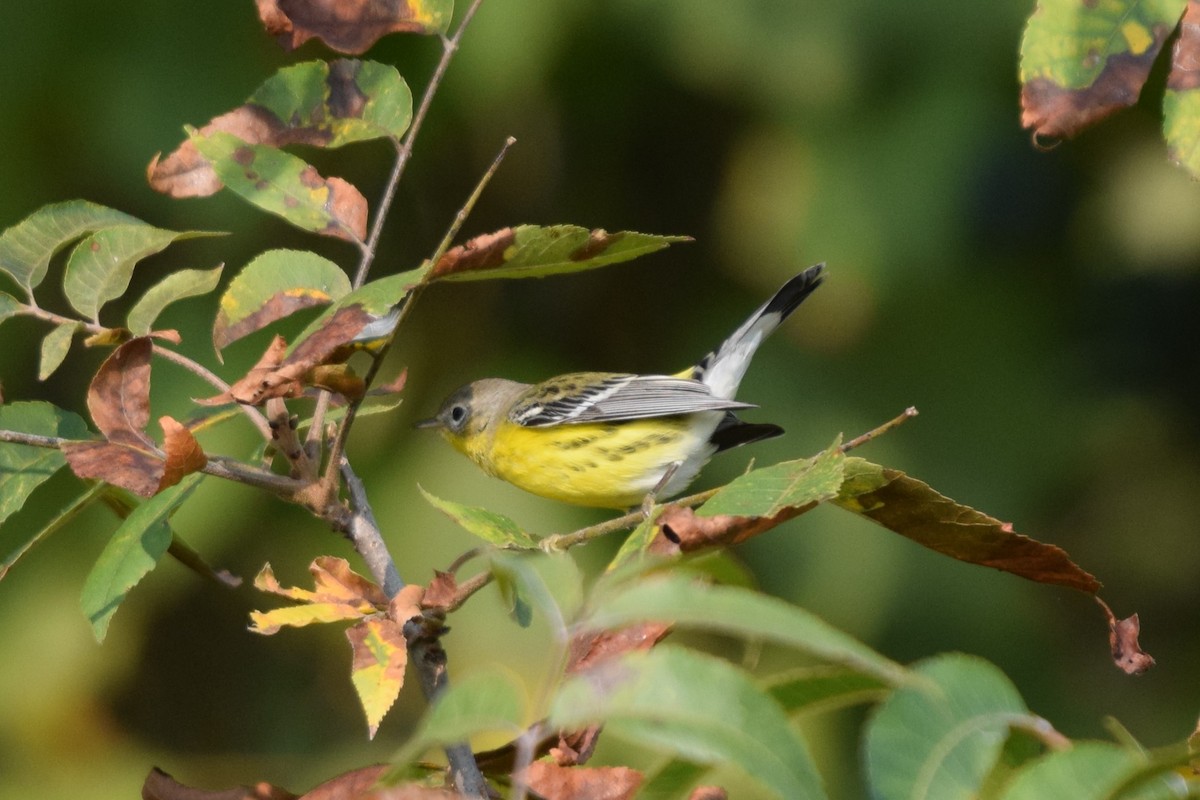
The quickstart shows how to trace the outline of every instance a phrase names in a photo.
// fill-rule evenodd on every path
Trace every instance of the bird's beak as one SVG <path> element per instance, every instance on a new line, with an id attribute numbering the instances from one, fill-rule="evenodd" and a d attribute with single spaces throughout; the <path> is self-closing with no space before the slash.
<path id="1" fill-rule="evenodd" d="M 440 420 L 435 417 L 421 420 L 414 423 L 413 427 L 419 429 L 437 428 L 442 426 Z"/>

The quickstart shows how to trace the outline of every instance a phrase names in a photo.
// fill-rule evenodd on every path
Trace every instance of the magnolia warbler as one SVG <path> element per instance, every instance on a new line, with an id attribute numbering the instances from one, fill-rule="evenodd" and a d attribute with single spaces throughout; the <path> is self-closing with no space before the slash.
<path id="1" fill-rule="evenodd" d="M 789 280 L 715 350 L 693 366 L 673 376 L 588 372 L 566 374 L 532 385 L 501 379 L 483 379 L 463 386 L 448 397 L 434 417 L 415 423 L 418 428 L 437 428 L 450 443 L 488 473 L 537 495 L 585 506 L 625 509 L 652 498 L 673 496 L 686 488 L 716 452 L 783 434 L 779 425 L 742 422 L 733 411 L 754 406 L 733 399 L 757 346 L 821 283 L 824 264 L 817 264 Z"/>

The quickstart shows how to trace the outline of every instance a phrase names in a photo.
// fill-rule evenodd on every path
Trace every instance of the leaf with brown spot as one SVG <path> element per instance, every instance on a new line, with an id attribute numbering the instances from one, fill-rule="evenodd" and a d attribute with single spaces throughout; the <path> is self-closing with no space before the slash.
<path id="1" fill-rule="evenodd" d="M 718 786 L 710 786 L 706 785 L 695 788 L 688 798 L 688 800 L 728 800 L 728 794 L 724 789 Z"/>
<path id="2" fill-rule="evenodd" d="M 392 33 L 438 34 L 447 32 L 453 9 L 453 0 L 256 0 L 259 16 L 267 32 L 275 37 L 283 48 L 290 51 L 312 38 L 319 38 L 330 48 L 343 53 L 358 54 L 367 51 L 379 38 Z"/>
<path id="3" fill-rule="evenodd" d="M 251 390 L 254 385 L 261 384 L 264 379 L 279 367 L 287 351 L 287 342 L 282 337 L 277 335 L 272 340 L 253 367 L 227 391 L 212 397 L 193 400 L 198 404 L 206 406 L 220 405 L 227 403 L 236 402 L 235 397 L 242 395 Z"/>
<path id="4" fill-rule="evenodd" d="M 99 431 L 111 442 L 152 450 L 155 448 L 143 431 L 149 420 L 150 362 L 152 351 L 152 343 L 149 337 L 137 337 L 118 347 L 103 363 L 89 386 L 87 403 L 90 414 Z"/>
<path id="5" fill-rule="evenodd" d="M 446 252 L 435 264 L 429 274 L 428 281 L 542 277 L 555 274 L 576 272 L 625 261 L 662 249 L 673 243 L 691 241 L 690 237 L 653 235 L 627 231 L 611 234 L 599 229 L 593 230 L 571 225 L 542 226 L 525 225 L 478 236 Z"/>
<path id="6" fill-rule="evenodd" d="M 207 464 L 207 457 L 189 429 L 169 416 L 163 416 L 158 421 L 164 432 L 163 450 L 166 456 L 157 490 L 161 491 L 180 482 L 184 476 L 202 470 Z"/>
<path id="7" fill-rule="evenodd" d="M 216 131 L 208 135 L 195 134 L 192 139 L 200 155 L 210 163 L 216 175 L 226 187 L 249 202 L 306 231 L 360 243 L 365 239 L 368 208 L 365 197 L 351 184 L 338 177 L 323 178 L 315 168 L 299 158 L 269 145 L 249 144 L 233 134 Z"/>
<path id="8" fill-rule="evenodd" d="M 1189 171 L 1194 179 L 1200 176 L 1200 0 L 1189 0 L 1180 27 L 1180 32 L 1174 46 L 1171 67 L 1163 100 L 1163 129 L 1171 160 Z"/>
<path id="9" fill-rule="evenodd" d="M 545 800 L 632 800 L 645 778 L 641 772 L 628 767 L 615 766 L 603 767 L 564 767 L 549 761 L 534 761 L 525 771 L 525 779 L 530 789 Z"/>
<path id="10" fill-rule="evenodd" d="M 1005 571 L 1041 583 L 1063 586 L 1093 594 L 1102 586 L 1098 580 L 1075 564 L 1061 548 L 1015 533 L 1010 525 L 943 496 L 924 483 L 901 472 L 876 465 L 859 458 L 849 457 L 845 464 L 845 482 L 836 502 L 839 506 L 867 518 L 932 550 L 960 560 Z"/>
<path id="11" fill-rule="evenodd" d="M 383 718 L 395 702 L 403 686 L 407 661 L 407 643 L 399 625 L 391 619 L 374 617 L 364 620 L 345 631 L 352 650 L 351 680 L 362 705 L 368 722 L 369 738 L 373 739 Z"/>
<path id="12" fill-rule="evenodd" d="M 206 137 L 218 132 L 229 133 L 250 144 L 280 147 L 297 144 L 331 148 L 382 137 L 397 139 L 407 130 L 413 112 L 411 91 L 394 66 L 372 62 L 340 59 L 330 62 L 312 61 L 283 68 L 258 87 L 245 104 L 213 119 L 197 132 Z M 224 186 L 206 157 L 202 156 L 191 138 L 166 157 L 155 156 L 147 169 L 147 178 L 153 189 L 175 197 L 209 196 Z"/>
<path id="13" fill-rule="evenodd" d="M 350 292 L 352 287 L 346 274 L 337 264 L 314 253 L 295 250 L 277 249 L 265 252 L 254 258 L 235 276 L 221 297 L 218 314 L 213 327 L 213 346 L 219 351 L 229 344 L 299 310 L 337 301 Z"/>
<path id="14" fill-rule="evenodd" d="M 1022 39 L 1020 61 L 1022 126 L 1034 130 L 1036 136 L 1055 139 L 1068 138 L 1109 115 L 1136 102 L 1162 46 L 1174 30 L 1183 11 L 1185 0 L 1148 3 L 1137 0 L 1117 0 L 1105 3 L 1083 2 L 1050 2 L 1043 0 L 1030 18 Z"/>

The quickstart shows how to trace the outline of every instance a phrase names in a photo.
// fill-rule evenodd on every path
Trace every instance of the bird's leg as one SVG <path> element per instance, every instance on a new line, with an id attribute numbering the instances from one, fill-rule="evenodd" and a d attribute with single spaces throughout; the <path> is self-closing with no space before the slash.
<path id="1" fill-rule="evenodd" d="M 653 489 L 647 494 L 642 503 L 641 507 L 641 511 L 644 517 L 648 519 L 650 516 L 658 496 L 666 487 L 669 482 L 673 477 L 683 462 L 681 461 L 674 461 L 669 464 L 663 475 Z"/>

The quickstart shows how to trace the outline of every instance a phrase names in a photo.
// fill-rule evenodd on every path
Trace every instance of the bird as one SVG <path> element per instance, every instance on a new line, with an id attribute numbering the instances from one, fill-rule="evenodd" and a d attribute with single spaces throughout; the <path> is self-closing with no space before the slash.
<path id="1" fill-rule="evenodd" d="M 755 352 L 764 340 L 824 281 L 825 264 L 811 266 L 789 280 L 722 343 L 693 366 L 671 376 L 600 372 L 580 372 L 561 375 L 533 385 L 499 378 L 478 379 L 449 394 L 433 417 L 416 422 L 414 427 L 434 429 L 484 471 L 536 495 L 581 506 L 616 509 L 649 508 L 658 500 L 676 496 L 691 484 L 705 464 L 718 452 L 781 435 L 784 429 L 774 424 L 744 422 L 735 412 L 756 406 L 735 400 L 735 394 Z"/>

